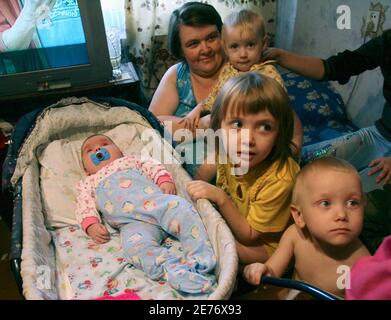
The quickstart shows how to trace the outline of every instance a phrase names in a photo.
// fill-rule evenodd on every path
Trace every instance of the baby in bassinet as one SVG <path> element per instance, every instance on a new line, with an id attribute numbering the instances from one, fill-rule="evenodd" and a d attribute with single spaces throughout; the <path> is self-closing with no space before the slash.
<path id="1" fill-rule="evenodd" d="M 175 289 L 189 293 L 200 293 L 208 292 L 216 281 L 213 271 L 216 264 L 216 259 L 205 228 L 199 215 L 190 202 L 183 198 L 176 195 L 176 187 L 171 175 L 162 164 L 152 158 L 140 157 L 135 155 L 125 156 L 109 137 L 102 135 L 94 135 L 85 140 L 81 149 L 82 162 L 88 177 L 78 183 L 78 194 L 76 216 L 84 231 L 97 243 L 103 243 L 109 241 L 110 237 L 108 231 L 101 221 L 99 211 L 107 223 L 113 227 L 119 229 L 125 256 L 130 263 L 143 271 L 153 279 L 158 279 L 166 274 L 168 283 Z M 183 254 L 179 255 L 162 246 L 162 241 L 169 235 L 176 237 L 181 243 Z"/>

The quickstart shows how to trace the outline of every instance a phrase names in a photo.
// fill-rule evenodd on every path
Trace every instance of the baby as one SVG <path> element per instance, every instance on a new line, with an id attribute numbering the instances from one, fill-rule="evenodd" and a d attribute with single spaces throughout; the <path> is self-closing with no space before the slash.
<path id="1" fill-rule="evenodd" d="M 279 277 L 283 274 L 292 258 L 295 258 L 295 278 L 312 284 L 337 296 L 344 297 L 344 287 L 349 283 L 350 269 L 359 257 L 370 255 L 368 251 L 358 237 L 362 228 L 365 201 L 359 176 L 355 168 L 345 161 L 331 157 L 325 157 L 314 161 L 303 168 L 297 176 L 292 199 L 291 210 L 295 223 L 285 231 L 275 252 L 264 264 L 258 263 L 247 265 L 244 269 L 244 278 L 253 285 L 258 285 L 263 274 Z"/>
<path id="2" fill-rule="evenodd" d="M 199 215 L 190 202 L 176 195 L 176 188 L 172 177 L 162 164 L 151 158 L 139 157 L 135 155 L 124 156 L 118 147 L 111 139 L 104 135 L 94 135 L 85 140 L 81 149 L 82 162 L 88 177 L 78 185 L 77 218 L 83 230 L 97 243 L 104 243 L 110 240 L 109 232 L 102 223 L 98 210 L 102 215 L 105 221 L 111 226 L 119 229 L 125 256 L 130 263 L 143 271 L 153 279 L 158 279 L 166 274 L 168 283 L 174 288 L 181 291 L 194 294 L 204 292 L 208 292 L 216 281 L 213 273 L 216 263 L 216 259 L 205 228 Z M 160 244 L 169 235 L 179 238 L 184 255 L 179 256 Z"/>

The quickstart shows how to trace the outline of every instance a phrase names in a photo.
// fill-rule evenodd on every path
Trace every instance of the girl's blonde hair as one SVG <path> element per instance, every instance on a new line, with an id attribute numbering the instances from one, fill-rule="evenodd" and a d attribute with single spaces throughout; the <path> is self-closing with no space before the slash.
<path id="1" fill-rule="evenodd" d="M 239 27 L 241 32 L 246 34 L 251 33 L 256 34 L 259 39 L 263 40 L 266 34 L 265 22 L 262 16 L 250 10 L 246 9 L 241 9 L 243 10 L 233 12 L 226 17 L 222 29 L 222 38 L 224 42 L 226 38 L 227 27 Z"/>
<path id="2" fill-rule="evenodd" d="M 289 97 L 285 91 L 278 82 L 271 78 L 254 72 L 246 72 L 230 79 L 223 86 L 218 95 L 212 108 L 210 126 L 215 131 L 221 128 L 221 123 L 228 113 L 232 116 L 239 115 L 255 114 L 267 110 L 275 118 L 278 123 L 278 131 L 274 147 L 271 152 L 265 160 L 266 167 L 277 160 L 281 160 L 278 169 L 281 169 L 289 157 L 294 157 L 295 146 L 292 142 L 294 126 L 294 119 Z"/>

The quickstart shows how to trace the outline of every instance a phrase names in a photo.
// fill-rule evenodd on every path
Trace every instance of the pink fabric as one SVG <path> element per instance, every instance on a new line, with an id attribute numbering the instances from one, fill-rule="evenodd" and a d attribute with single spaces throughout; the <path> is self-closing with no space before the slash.
<path id="1" fill-rule="evenodd" d="M 103 295 L 103 296 L 96 299 L 94 300 L 141 300 L 140 296 L 139 296 L 134 292 L 130 290 L 126 290 L 125 293 L 115 296 L 107 295 Z"/>
<path id="2" fill-rule="evenodd" d="M 363 257 L 354 264 L 351 273 L 351 288 L 346 290 L 345 298 L 349 300 L 386 300 L 391 299 L 391 236 L 387 236 L 383 241 L 379 248 L 377 250 L 374 256 Z"/>

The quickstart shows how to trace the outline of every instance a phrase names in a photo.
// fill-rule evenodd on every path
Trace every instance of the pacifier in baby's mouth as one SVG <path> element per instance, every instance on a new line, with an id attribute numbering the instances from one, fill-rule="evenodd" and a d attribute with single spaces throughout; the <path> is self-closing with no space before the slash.
<path id="1" fill-rule="evenodd" d="M 99 148 L 96 153 L 91 154 L 91 159 L 94 164 L 95 165 L 97 166 L 103 161 L 110 159 L 110 154 L 107 150 L 106 148 Z"/>

